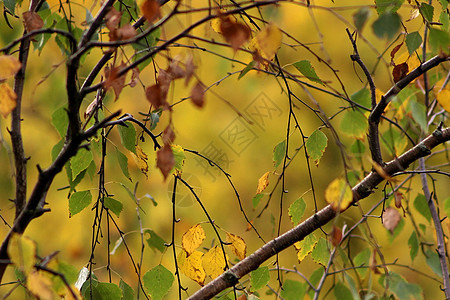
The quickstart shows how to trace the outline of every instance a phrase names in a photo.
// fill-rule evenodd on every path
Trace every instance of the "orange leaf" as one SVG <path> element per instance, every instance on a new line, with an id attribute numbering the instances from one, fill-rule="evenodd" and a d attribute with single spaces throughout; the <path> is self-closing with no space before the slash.
<path id="1" fill-rule="evenodd" d="M 23 16 L 25 28 L 27 32 L 40 29 L 44 26 L 44 23 L 40 16 L 35 12 L 32 12 L 28 11 L 23 13 Z"/>
<path id="2" fill-rule="evenodd" d="M 112 88 L 114 92 L 115 96 L 114 102 L 118 99 L 118 98 L 125 84 L 125 74 L 118 76 L 119 71 L 124 67 L 126 66 L 126 64 L 122 62 L 121 65 L 110 70 L 108 66 L 105 69 L 105 76 L 106 80 L 104 83 L 104 87 L 107 91 L 110 88 Z"/>
<path id="3" fill-rule="evenodd" d="M 146 19 L 150 22 L 154 21 L 155 19 L 160 17 L 160 6 L 157 0 L 145 0 L 141 5 L 140 7 L 141 11 Z"/>
<path id="4" fill-rule="evenodd" d="M 12 77 L 20 70 L 21 66 L 21 62 L 14 57 L 9 55 L 3 55 L 1 56 L 0 57 L 0 83 L 7 79 Z"/>
<path id="5" fill-rule="evenodd" d="M 338 246 L 342 239 L 342 231 L 339 227 L 335 226 L 333 226 L 333 229 L 331 235 L 331 242 L 335 247 Z"/>
<path id="6" fill-rule="evenodd" d="M 157 151 L 157 166 L 161 171 L 164 177 L 165 180 L 169 174 L 169 173 L 173 168 L 175 165 L 175 161 L 173 153 L 171 147 L 168 145 L 166 145 Z"/>
<path id="7" fill-rule="evenodd" d="M 16 106 L 16 100 L 17 96 L 15 92 L 10 88 L 8 84 L 4 83 L 0 84 L 0 114 L 5 118 L 13 111 Z"/>
<path id="8" fill-rule="evenodd" d="M 191 92 L 191 99 L 195 106 L 202 108 L 204 105 L 204 100 L 205 102 L 204 95 L 204 87 L 202 83 L 198 82 L 197 83 L 193 88 Z"/>
<path id="9" fill-rule="evenodd" d="M 185 250 L 187 254 L 187 256 L 190 256 L 203 242 L 206 237 L 205 231 L 203 229 L 200 224 L 197 224 L 189 229 L 182 237 L 182 246 L 183 250 Z"/>
<path id="10" fill-rule="evenodd" d="M 226 17 L 221 17 L 220 27 L 220 31 L 224 37 L 227 42 L 230 43 L 231 47 L 236 51 L 249 39 L 250 35 L 250 29 L 244 24 L 237 22 L 229 16 L 224 16 Z"/>
<path id="11" fill-rule="evenodd" d="M 269 184 L 269 179 L 268 181 L 269 173 L 271 172 L 266 172 L 258 181 L 258 185 L 257 189 L 256 194 L 259 194 L 263 192 Z"/>

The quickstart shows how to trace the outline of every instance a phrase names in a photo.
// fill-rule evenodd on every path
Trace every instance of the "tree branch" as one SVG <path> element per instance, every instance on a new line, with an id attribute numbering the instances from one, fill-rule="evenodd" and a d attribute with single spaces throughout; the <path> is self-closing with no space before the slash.
<path id="1" fill-rule="evenodd" d="M 188 300 L 209 299 L 225 289 L 238 283 L 239 279 L 250 272 L 256 269 L 266 260 L 294 244 L 295 242 L 300 241 L 315 230 L 331 221 L 337 214 L 330 205 L 328 205 L 294 228 L 264 245 L 249 256 L 215 279 L 192 295 Z M 450 127 L 442 130 L 438 128 L 429 136 L 417 145 L 397 158 L 386 164 L 384 170 L 389 176 L 405 169 L 413 162 L 424 156 L 431 154 L 431 149 L 450 140 Z M 373 171 L 368 175 L 357 185 L 352 190 L 354 203 L 369 196 L 375 187 L 383 181 L 383 177 Z"/>

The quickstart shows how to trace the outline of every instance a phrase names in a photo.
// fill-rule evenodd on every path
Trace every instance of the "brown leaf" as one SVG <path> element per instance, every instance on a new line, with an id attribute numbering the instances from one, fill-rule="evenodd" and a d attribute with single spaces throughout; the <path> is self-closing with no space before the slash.
<path id="1" fill-rule="evenodd" d="M 173 130 L 172 129 L 171 125 L 168 125 L 163 132 L 162 138 L 164 145 L 168 145 L 169 146 L 174 142 L 175 138 L 175 134 Z"/>
<path id="2" fill-rule="evenodd" d="M 220 30 L 225 39 L 231 46 L 236 52 L 242 44 L 243 45 L 250 37 L 250 29 L 244 24 L 237 22 L 229 16 L 221 17 Z"/>
<path id="3" fill-rule="evenodd" d="M 160 69 L 159 71 L 158 80 L 159 85 L 160 83 L 161 92 L 161 96 L 165 99 L 166 99 L 172 78 L 171 76 L 166 70 Z"/>
<path id="4" fill-rule="evenodd" d="M 104 88 L 107 90 L 112 87 L 115 95 L 115 102 L 118 98 L 125 84 L 125 74 L 120 76 L 118 76 L 119 71 L 126 66 L 124 62 L 123 64 L 123 61 L 119 67 L 115 67 L 110 70 L 108 66 L 105 69 L 105 76 L 106 80 L 104 84 Z"/>
<path id="5" fill-rule="evenodd" d="M 197 83 L 193 88 L 191 92 L 191 99 L 195 106 L 202 108 L 204 105 L 204 100 L 205 102 L 204 95 L 204 87 L 202 83 L 198 82 Z"/>
<path id="6" fill-rule="evenodd" d="M 113 40 L 127 40 L 132 38 L 136 36 L 136 34 L 137 34 L 135 29 L 132 25 L 128 24 L 125 24 L 120 28 L 115 31 L 115 39 Z"/>
<path id="7" fill-rule="evenodd" d="M 145 0 L 141 5 L 140 7 L 141 11 L 146 19 L 150 22 L 154 21 L 155 19 L 160 17 L 160 6 L 157 0 Z"/>
<path id="8" fill-rule="evenodd" d="M 180 66 L 178 61 L 176 60 L 172 60 L 167 71 L 170 75 L 172 79 L 177 79 L 185 77 L 186 73 Z"/>
<path id="9" fill-rule="evenodd" d="M 153 105 L 155 109 L 161 107 L 165 102 L 165 98 L 162 97 L 161 87 L 159 83 L 156 84 L 146 88 L 146 97 L 149 102 Z"/>
<path id="10" fill-rule="evenodd" d="M 335 226 L 333 226 L 333 231 L 332 229 L 331 237 L 330 239 L 334 247 L 338 246 L 342 239 L 342 231 L 339 227 Z"/>
<path id="11" fill-rule="evenodd" d="M 395 66 L 394 61 L 395 54 L 397 53 L 403 44 L 403 42 L 401 43 L 393 48 L 393 49 L 390 54 L 391 59 L 391 63 L 394 67 Z"/>
<path id="12" fill-rule="evenodd" d="M 89 117 L 92 113 L 95 108 L 95 106 L 96 108 L 98 103 L 98 99 L 96 96 L 93 101 L 89 104 L 85 111 L 84 115 L 85 119 Z"/>
<path id="13" fill-rule="evenodd" d="M 136 67 L 132 69 L 132 73 L 130 83 L 129 82 L 130 87 L 135 87 L 139 81 L 139 75 L 140 73 L 139 68 Z"/>
<path id="14" fill-rule="evenodd" d="M 395 66 L 393 69 L 393 78 L 395 83 L 396 83 L 405 77 L 408 73 L 409 72 L 408 65 L 406 62 L 400 64 Z"/>
<path id="15" fill-rule="evenodd" d="M 377 253 L 376 249 L 373 249 L 371 258 L 370 263 L 370 268 L 374 273 L 375 274 L 380 274 L 380 272 L 377 267 L 376 255 Z"/>
<path id="16" fill-rule="evenodd" d="M 111 7 L 105 17 L 106 23 L 106 27 L 111 31 L 115 31 L 118 27 L 121 19 L 122 13 L 118 11 L 113 7 Z"/>
<path id="17" fill-rule="evenodd" d="M 402 203 L 403 195 L 402 193 L 396 191 L 394 192 L 395 202 L 395 206 L 398 208 L 402 207 Z"/>
<path id="18" fill-rule="evenodd" d="M 41 29 L 44 25 L 44 23 L 40 16 L 35 12 L 32 12 L 28 11 L 23 13 L 23 18 L 26 31 L 29 32 L 35 30 Z"/>
<path id="19" fill-rule="evenodd" d="M 157 153 L 157 166 L 161 171 L 164 177 L 165 180 L 173 168 L 175 165 L 175 161 L 171 147 L 168 145 L 164 145 Z"/>
<path id="20" fill-rule="evenodd" d="M 185 85 L 187 85 L 194 74 L 196 67 L 194 64 L 192 55 L 190 55 L 186 58 L 185 65 Z"/>
<path id="21" fill-rule="evenodd" d="M 388 207 L 383 213 L 382 217 L 383 225 L 383 226 L 393 234 L 393 232 L 399 223 L 401 219 L 401 215 L 400 214 L 396 209 L 392 207 Z"/>

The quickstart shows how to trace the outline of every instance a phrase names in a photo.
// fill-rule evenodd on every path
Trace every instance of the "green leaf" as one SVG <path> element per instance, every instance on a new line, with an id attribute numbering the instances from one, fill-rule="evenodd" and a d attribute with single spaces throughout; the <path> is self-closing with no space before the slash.
<path id="1" fill-rule="evenodd" d="M 371 13 L 371 11 L 368 7 L 364 7 L 360 9 L 353 15 L 353 21 L 357 30 L 360 32 L 362 32 L 363 28 L 367 21 Z"/>
<path id="2" fill-rule="evenodd" d="M 365 267 L 369 266 L 369 261 L 371 254 L 371 253 L 370 249 L 366 248 L 360 252 L 354 257 L 353 262 L 359 275 L 363 278 L 365 277 L 368 271 L 368 268 L 360 268 L 361 266 L 365 266 Z"/>
<path id="3" fill-rule="evenodd" d="M 449 197 L 445 199 L 444 202 L 444 210 L 448 218 L 449 216 L 450 218 L 450 197 Z"/>
<path id="4" fill-rule="evenodd" d="M 283 141 L 276 145 L 273 151 L 273 157 L 274 167 L 277 168 L 281 163 L 284 159 L 286 152 L 286 140 Z"/>
<path id="5" fill-rule="evenodd" d="M 328 249 L 327 241 L 323 238 L 321 237 L 318 242 L 311 254 L 312 259 L 317 263 L 318 263 L 324 266 L 327 266 L 330 256 L 329 247 Z"/>
<path id="6" fill-rule="evenodd" d="M 283 282 L 282 289 L 280 295 L 283 299 L 288 300 L 299 300 L 303 299 L 306 293 L 307 286 L 306 283 L 302 283 L 297 281 L 290 280 L 286 280 Z"/>
<path id="7" fill-rule="evenodd" d="M 126 126 L 122 125 L 117 127 L 119 128 L 118 129 L 121 140 L 122 145 L 128 150 L 136 154 L 136 132 L 134 127 L 132 123 L 130 122 L 125 122 Z"/>
<path id="8" fill-rule="evenodd" d="M 385 12 L 389 12 L 393 13 L 397 11 L 401 6 L 403 4 L 404 0 L 376 0 L 376 9 L 379 15 L 383 14 Z"/>
<path id="9" fill-rule="evenodd" d="M 323 85 L 323 83 L 317 75 L 309 60 L 304 60 L 296 62 L 293 64 L 297 69 L 297 70 L 305 76 L 310 80 L 312 81 Z"/>
<path id="10" fill-rule="evenodd" d="M 420 34 L 416 31 L 416 32 L 409 33 L 406 37 L 406 44 L 408 49 L 409 55 L 411 55 L 419 48 L 422 43 L 422 38 Z"/>
<path id="11" fill-rule="evenodd" d="M 250 280 L 251 286 L 251 291 L 256 291 L 264 287 L 268 284 L 270 279 L 269 269 L 267 266 L 263 266 L 251 272 L 251 276 Z"/>
<path id="12" fill-rule="evenodd" d="M 88 279 L 83 286 L 82 291 L 83 299 L 87 299 L 104 300 L 122 300 L 122 291 L 116 284 L 110 283 L 106 283 L 95 281 L 97 280 L 93 281 L 91 286 Z M 90 290 L 92 287 L 92 299 Z"/>
<path id="13" fill-rule="evenodd" d="M 433 17 L 434 13 L 434 8 L 433 6 L 428 4 L 424 2 L 422 2 L 419 8 L 419 10 L 421 14 L 428 22 L 432 22 Z"/>
<path id="14" fill-rule="evenodd" d="M 433 52 L 437 52 L 441 49 L 445 52 L 450 42 L 449 32 L 433 28 L 430 28 L 429 35 L 429 43 Z"/>
<path id="15" fill-rule="evenodd" d="M 439 18 L 439 22 L 443 25 L 441 25 L 441 30 L 448 32 L 449 29 L 450 17 L 446 10 L 443 10 L 440 14 Z"/>
<path id="16" fill-rule="evenodd" d="M 71 285 L 75 283 L 78 277 L 78 270 L 73 266 L 64 262 L 60 261 L 58 261 L 56 271 L 63 275 L 67 282 Z M 65 288 L 65 284 L 59 276 L 55 276 L 53 277 L 52 278 L 53 284 L 55 291 L 58 291 L 64 288 Z"/>
<path id="17" fill-rule="evenodd" d="M 123 204 L 119 201 L 115 199 L 108 197 L 104 197 L 103 200 L 104 206 L 109 209 L 118 217 L 120 216 L 120 214 L 123 209 Z"/>
<path id="18" fill-rule="evenodd" d="M 390 154 L 394 156 L 398 156 L 401 155 L 406 148 L 408 144 L 408 140 L 407 139 L 403 134 L 392 128 L 389 128 L 387 131 L 382 134 L 382 136 L 381 140 L 384 147 L 388 150 Z"/>
<path id="19" fill-rule="evenodd" d="M 252 70 L 256 63 L 253 59 L 240 73 L 238 77 L 238 80 L 245 76 L 250 70 Z"/>
<path id="20" fill-rule="evenodd" d="M 77 185 L 81 182 L 85 175 L 87 171 L 87 169 L 79 173 L 75 179 L 73 181 L 73 177 L 69 177 L 70 192 L 74 191 Z"/>
<path id="21" fill-rule="evenodd" d="M 90 204 L 92 200 L 92 196 L 90 191 L 81 191 L 79 192 L 74 192 L 71 196 L 69 200 L 69 210 L 70 216 L 73 216 L 80 212 L 84 209 Z"/>
<path id="22" fill-rule="evenodd" d="M 333 291 L 336 298 L 337 299 L 353 299 L 353 296 L 350 290 L 340 281 L 338 281 L 334 287 Z"/>
<path id="23" fill-rule="evenodd" d="M 159 39 L 161 32 L 161 30 L 159 26 L 158 28 L 145 38 L 138 41 L 140 42 L 136 43 L 133 43 L 132 46 L 133 47 L 135 51 L 135 55 L 133 56 L 132 61 L 134 62 L 149 54 L 153 49 Z M 138 65 L 139 70 L 141 71 L 152 61 L 154 54 L 152 57 L 147 59 L 143 62 Z"/>
<path id="24" fill-rule="evenodd" d="M 186 156 L 184 150 L 181 146 L 177 145 L 172 145 L 171 148 L 174 156 L 175 162 L 175 164 L 174 169 L 180 172 L 182 171 L 182 167 L 183 167 Z"/>
<path id="25" fill-rule="evenodd" d="M 442 278 L 442 271 L 440 262 L 438 254 L 433 250 L 428 250 L 425 252 L 426 260 L 426 261 L 428 265 L 432 270 L 435 274 Z"/>
<path id="26" fill-rule="evenodd" d="M 340 123 L 340 128 L 343 133 L 355 138 L 359 139 L 363 139 L 365 137 L 368 126 L 368 123 L 366 118 L 361 112 L 352 110 L 345 111 Z"/>
<path id="27" fill-rule="evenodd" d="M 51 151 L 52 161 L 53 163 L 62 149 L 64 145 L 64 140 L 60 140 L 57 144 L 53 146 L 52 150 Z"/>
<path id="28" fill-rule="evenodd" d="M 299 198 L 290 205 L 288 213 L 291 218 L 292 223 L 293 221 L 294 226 L 297 226 L 300 222 L 300 221 L 303 216 L 306 206 L 306 204 L 303 198 Z"/>
<path id="29" fill-rule="evenodd" d="M 418 285 L 409 283 L 402 277 L 398 274 L 393 272 L 389 272 L 389 276 L 381 275 L 379 279 L 379 283 L 383 286 L 386 286 L 386 279 L 389 283 L 389 290 L 395 294 L 398 299 L 414 299 L 418 300 L 423 299 L 423 293 L 422 288 Z"/>
<path id="30" fill-rule="evenodd" d="M 12 15 L 15 15 L 15 11 L 16 1 L 14 0 L 3 0 L 4 5 Z"/>
<path id="31" fill-rule="evenodd" d="M 264 195 L 265 194 L 256 194 L 252 199 L 253 208 L 256 208 L 258 205 L 260 201 Z"/>
<path id="32" fill-rule="evenodd" d="M 128 160 L 127 156 L 117 149 L 116 153 L 119 165 L 122 172 L 130 181 L 132 181 L 129 173 L 128 166 Z"/>
<path id="33" fill-rule="evenodd" d="M 367 108 L 371 108 L 371 97 L 370 92 L 368 89 L 364 88 L 360 90 L 351 95 L 350 98 L 353 102 L 357 103 Z"/>
<path id="34" fill-rule="evenodd" d="M 309 234 L 302 240 L 298 242 L 294 245 L 297 250 L 297 257 L 300 262 L 310 253 L 311 253 L 318 242 L 318 240 L 314 234 Z"/>
<path id="35" fill-rule="evenodd" d="M 72 178 L 76 178 L 80 173 L 88 168 L 91 163 L 93 159 L 93 157 L 92 153 L 84 148 L 80 148 L 82 149 L 79 149 L 76 155 L 70 159 L 70 164 L 72 172 Z"/>
<path id="36" fill-rule="evenodd" d="M 375 34 L 378 38 L 386 38 L 390 40 L 391 39 L 396 35 L 399 30 L 401 26 L 401 21 L 400 16 L 396 13 L 385 13 L 381 15 L 380 15 L 376 21 L 372 24 L 372 28 Z"/>
<path id="37" fill-rule="evenodd" d="M 411 249 L 410 250 L 410 256 L 412 261 L 415 259 L 418 253 L 419 247 L 419 243 L 416 232 L 414 230 L 408 240 L 408 245 Z"/>
<path id="38" fill-rule="evenodd" d="M 414 206 L 417 211 L 429 221 L 427 222 L 431 222 L 432 217 L 431 214 L 427 201 L 427 200 L 423 194 L 418 194 L 420 195 L 417 195 L 413 203 Z"/>
<path id="39" fill-rule="evenodd" d="M 134 298 L 134 292 L 132 288 L 125 282 L 121 279 L 120 280 L 119 286 L 122 291 L 122 300 L 133 300 Z"/>
<path id="40" fill-rule="evenodd" d="M 52 123 L 53 125 L 56 129 L 61 137 L 64 138 L 67 132 L 68 124 L 68 117 L 67 112 L 65 107 L 61 107 L 55 111 L 52 115 Z"/>
<path id="41" fill-rule="evenodd" d="M 417 101 L 411 101 L 410 103 L 410 107 L 413 118 L 416 123 L 418 123 L 422 130 L 422 131 L 427 132 L 428 128 L 427 118 L 426 113 L 426 109 L 425 105 Z"/>
<path id="42" fill-rule="evenodd" d="M 322 267 L 320 267 L 314 271 L 311 275 L 309 279 L 310 282 L 313 286 L 317 286 L 324 272 L 324 268 Z M 314 297 L 314 290 L 312 289 L 311 288 L 308 292 L 310 299 L 313 299 Z"/>
<path id="43" fill-rule="evenodd" d="M 146 273 L 143 277 L 144 286 L 145 286 L 154 300 L 159 300 L 163 298 L 168 292 L 174 281 L 174 277 L 172 273 L 160 264 L 155 267 L 151 270 Z"/>
<path id="44" fill-rule="evenodd" d="M 388 233 L 388 237 L 391 244 L 398 235 L 399 237 L 399 235 L 403 229 L 405 225 L 405 222 L 403 218 L 399 220 L 399 222 L 396 228 L 395 228 L 393 233 L 387 230 L 385 231 Z"/>
<path id="45" fill-rule="evenodd" d="M 327 147 L 327 141 L 328 141 L 327 137 L 321 130 L 317 129 L 310 135 L 306 142 L 306 148 L 309 155 L 314 161 L 316 166 L 318 166 L 321 158 L 322 157 L 326 147 Z"/>
<path id="46" fill-rule="evenodd" d="M 355 140 L 355 142 L 351 145 L 350 150 L 352 153 L 357 154 L 362 154 L 366 151 L 366 147 L 364 143 L 360 140 Z"/>
<path id="47" fill-rule="evenodd" d="M 152 230 L 149 229 L 144 231 L 150 235 L 150 237 L 146 239 L 148 246 L 154 250 L 157 250 L 161 252 L 162 253 L 164 252 L 166 248 L 164 240 Z"/>

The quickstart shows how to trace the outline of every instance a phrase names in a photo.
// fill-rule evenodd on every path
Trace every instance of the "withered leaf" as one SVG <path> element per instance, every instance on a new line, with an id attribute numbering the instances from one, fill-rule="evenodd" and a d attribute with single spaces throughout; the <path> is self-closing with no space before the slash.
<path id="1" fill-rule="evenodd" d="M 132 69 L 132 73 L 130 83 L 129 82 L 130 87 L 135 87 L 139 81 L 139 75 L 140 73 L 139 68 L 136 67 Z"/>
<path id="2" fill-rule="evenodd" d="M 161 90 L 161 87 L 159 83 L 156 84 L 146 88 L 146 97 L 149 102 L 153 105 L 155 109 L 160 107 L 163 106 L 165 102 L 165 98 L 163 98 Z"/>
<path id="3" fill-rule="evenodd" d="M 191 92 L 191 99 L 194 105 L 200 108 L 202 108 L 204 105 L 204 100 L 205 102 L 204 95 L 204 85 L 199 82 L 197 82 L 197 83 L 193 88 Z"/>
<path id="4" fill-rule="evenodd" d="M 111 7 L 105 17 L 106 23 L 106 27 L 111 31 L 113 31 L 118 28 L 119 24 L 121 19 L 122 13 L 118 11 L 113 7 Z"/>
<path id="5" fill-rule="evenodd" d="M 173 130 L 171 125 L 168 125 L 163 132 L 162 137 L 164 145 L 170 145 L 174 142 L 175 138 L 175 134 Z"/>
<path id="6" fill-rule="evenodd" d="M 194 74 L 196 67 L 194 64 L 192 55 L 190 55 L 186 58 L 185 65 L 185 85 L 187 85 Z"/>
<path id="7" fill-rule="evenodd" d="M 407 75 L 409 71 L 408 64 L 405 62 L 395 66 L 392 73 L 393 75 L 394 82 L 396 83 L 402 79 Z"/>
<path id="8" fill-rule="evenodd" d="M 126 24 L 124 25 L 115 31 L 115 40 L 125 40 L 130 39 L 136 36 L 136 34 L 137 34 L 135 29 L 132 25 L 128 24 Z"/>
<path id="9" fill-rule="evenodd" d="M 167 71 L 170 75 L 172 79 L 176 79 L 183 78 L 186 74 L 185 70 L 183 70 L 180 66 L 178 61 L 177 60 L 173 60 L 170 64 L 168 69 Z"/>
<path id="10" fill-rule="evenodd" d="M 110 88 L 112 88 L 114 92 L 115 96 L 114 102 L 118 99 L 118 98 L 125 84 L 125 74 L 118 76 L 119 71 L 126 66 L 126 64 L 122 62 L 120 66 L 116 67 L 113 67 L 111 70 L 109 67 L 105 67 L 105 76 L 106 80 L 103 85 L 106 90 Z"/>
<path id="11" fill-rule="evenodd" d="M 342 231 L 339 227 L 335 226 L 333 226 L 333 228 L 330 239 L 331 239 L 331 242 L 335 247 L 338 246 L 342 239 Z"/>
<path id="12" fill-rule="evenodd" d="M 392 233 L 395 229 L 399 223 L 401 219 L 401 215 L 400 214 L 396 209 L 392 207 L 388 207 L 383 213 L 382 219 L 383 221 L 383 226 Z"/>
<path id="13" fill-rule="evenodd" d="M 41 29 L 44 25 L 44 23 L 40 16 L 35 12 L 32 12 L 28 11 L 23 13 L 23 18 L 26 31 L 29 32 L 34 30 Z"/>
<path id="14" fill-rule="evenodd" d="M 391 64 L 394 65 L 395 65 L 394 63 L 394 59 L 395 55 L 399 50 L 403 44 L 403 42 L 394 47 L 390 54 L 391 60 Z"/>
<path id="15" fill-rule="evenodd" d="M 250 37 L 250 29 L 244 24 L 236 22 L 235 20 L 228 16 L 221 18 L 220 26 L 220 30 L 225 39 L 231 46 L 236 52 L 242 44 L 243 45 Z"/>
<path id="16" fill-rule="evenodd" d="M 160 17 L 160 6 L 157 0 L 145 0 L 141 5 L 140 7 L 141 11 L 146 19 L 147 19 L 147 21 L 151 22 Z"/>
<path id="17" fill-rule="evenodd" d="M 173 153 L 171 148 L 169 145 L 165 145 L 160 149 L 158 150 L 157 155 L 157 166 L 161 171 L 164 177 L 165 180 L 173 168 L 175 165 L 175 161 Z"/>

